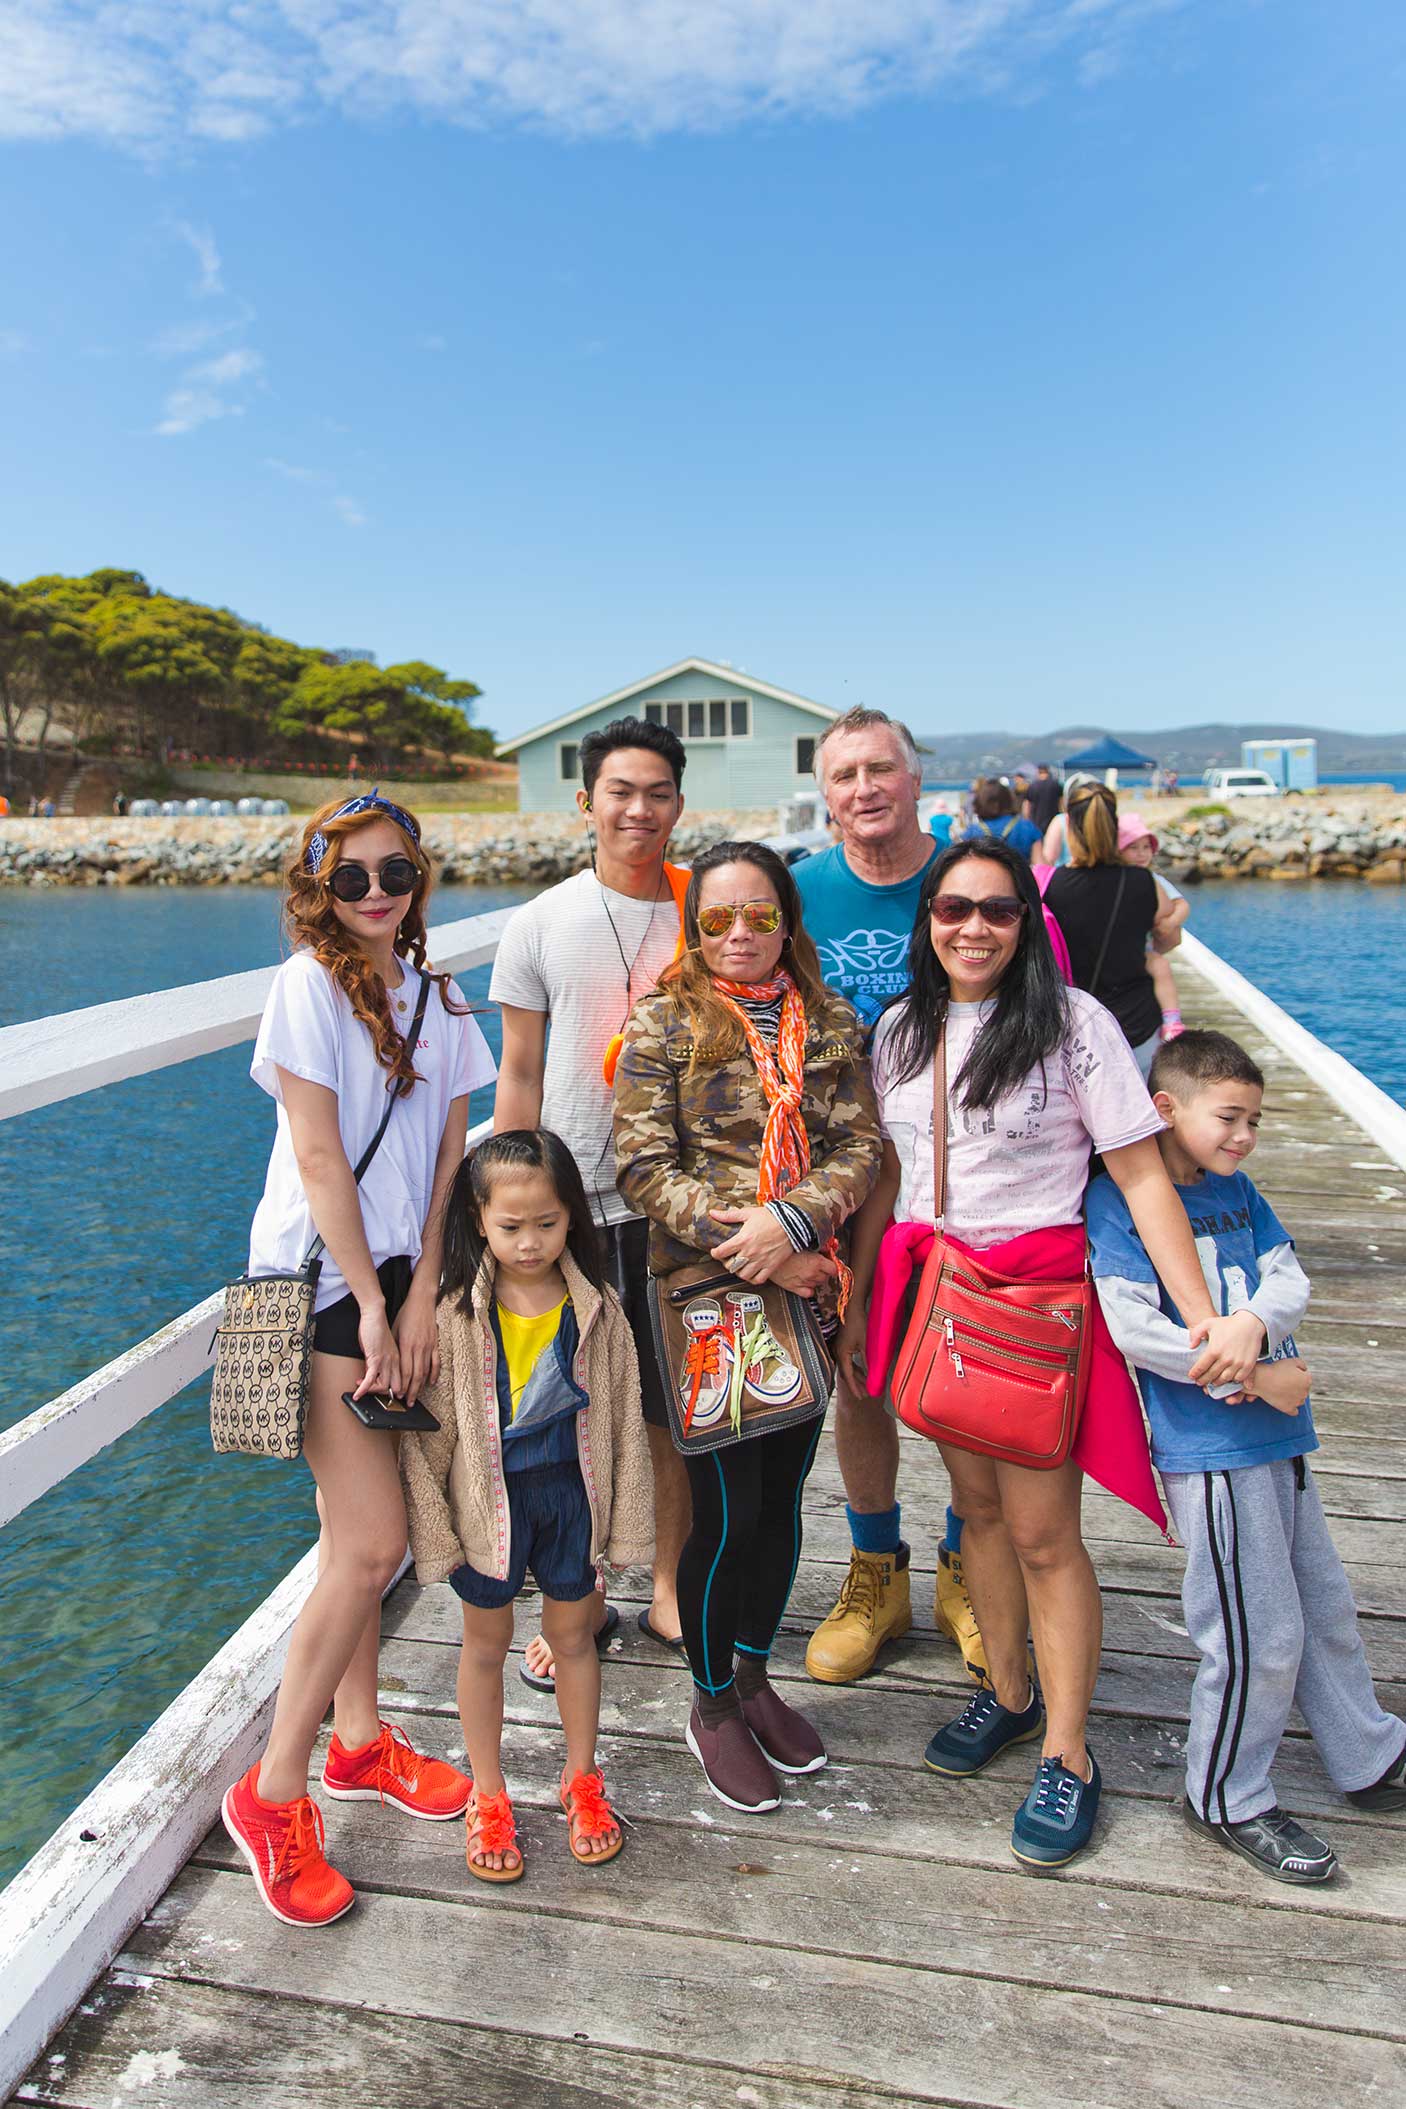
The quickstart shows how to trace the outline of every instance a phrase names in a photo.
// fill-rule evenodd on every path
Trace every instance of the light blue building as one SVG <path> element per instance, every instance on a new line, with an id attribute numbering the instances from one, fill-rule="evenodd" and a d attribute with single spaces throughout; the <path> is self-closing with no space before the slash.
<path id="1" fill-rule="evenodd" d="M 620 717 L 632 716 L 670 727 L 683 741 L 687 755 L 684 796 L 691 811 L 771 806 L 811 788 L 814 747 L 837 711 L 719 663 L 689 658 L 498 745 L 498 758 L 517 758 L 520 770 L 519 807 L 524 812 L 570 810 L 580 781 L 579 748 L 582 737 Z"/>

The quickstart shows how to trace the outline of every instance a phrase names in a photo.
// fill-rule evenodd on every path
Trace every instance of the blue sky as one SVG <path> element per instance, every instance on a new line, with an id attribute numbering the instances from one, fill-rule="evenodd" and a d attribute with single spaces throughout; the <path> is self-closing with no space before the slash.
<path id="1" fill-rule="evenodd" d="M 483 686 L 482 719 L 512 733 L 695 651 L 834 704 L 880 703 L 927 730 L 1170 725 L 1223 717 L 1406 731 L 1403 408 L 1406 365 L 1406 19 L 1365 0 L 511 0 L 0 1 L 0 575 L 129 565 L 169 590 L 224 604 L 297 639 L 431 659 Z"/>

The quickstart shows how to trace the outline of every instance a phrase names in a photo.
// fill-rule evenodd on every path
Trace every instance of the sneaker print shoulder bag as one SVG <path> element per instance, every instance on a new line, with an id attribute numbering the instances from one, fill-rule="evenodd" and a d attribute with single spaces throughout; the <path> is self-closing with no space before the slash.
<path id="1" fill-rule="evenodd" d="M 828 1405 L 834 1366 L 808 1299 L 773 1284 L 748 1284 L 708 1259 L 665 1276 L 650 1276 L 648 1292 L 654 1343 L 667 1400 L 672 1440 L 682 1455 L 705 1453 L 821 1415 Z"/>
<path id="2" fill-rule="evenodd" d="M 311 1366 L 316 1292 L 325 1240 L 317 1236 L 299 1269 L 289 1274 L 242 1276 L 226 1286 L 210 1401 L 211 1440 L 214 1451 L 293 1460 L 301 1455 Z M 379 1127 L 354 1169 L 358 1185 L 376 1154 L 398 1099 L 403 1095 L 403 1086 L 388 1092 Z M 424 974 L 409 1037 L 412 1046 L 419 1040 L 431 979 Z"/>
<path id="3" fill-rule="evenodd" d="M 1074 1280 L 1019 1279 L 1003 1273 L 945 1238 L 947 1090 L 945 1032 L 934 1059 L 934 1183 L 936 1235 L 918 1284 L 913 1310 L 893 1367 L 890 1388 L 897 1416 L 909 1429 L 940 1443 L 1033 1469 L 1054 1469 L 1068 1460 L 1084 1404 L 1091 1363 L 1092 1286 L 1087 1271 Z"/>

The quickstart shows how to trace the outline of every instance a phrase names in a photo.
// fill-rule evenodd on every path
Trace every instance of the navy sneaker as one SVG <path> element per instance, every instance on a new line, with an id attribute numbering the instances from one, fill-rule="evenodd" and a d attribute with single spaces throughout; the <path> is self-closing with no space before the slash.
<path id="1" fill-rule="evenodd" d="M 944 1776 L 964 1779 L 980 1771 L 1006 1747 L 1042 1735 L 1044 1726 L 1043 1708 L 1032 1685 L 1029 1705 L 1021 1712 L 1011 1712 L 1002 1706 L 989 1686 L 980 1687 L 958 1718 L 936 1731 L 923 1754 L 926 1768 Z"/>
<path id="2" fill-rule="evenodd" d="M 1090 1752 L 1091 1779 L 1087 1782 L 1066 1768 L 1059 1757 L 1043 1757 L 1031 1790 L 1015 1817 L 1011 1845 L 1015 1857 L 1031 1867 L 1058 1868 L 1076 1857 L 1089 1843 L 1099 1803 L 1101 1778 L 1096 1761 Z"/>

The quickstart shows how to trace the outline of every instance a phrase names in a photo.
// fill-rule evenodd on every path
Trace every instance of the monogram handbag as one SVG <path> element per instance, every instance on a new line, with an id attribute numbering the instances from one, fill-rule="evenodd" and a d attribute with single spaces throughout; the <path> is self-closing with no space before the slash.
<path id="1" fill-rule="evenodd" d="M 654 1345 L 667 1398 L 671 1437 L 683 1455 L 702 1454 L 824 1414 L 832 1387 L 833 1363 L 808 1299 L 773 1284 L 748 1284 L 708 1259 L 665 1276 L 650 1276 L 648 1291 Z"/>
<path id="2" fill-rule="evenodd" d="M 934 1186 L 937 1234 L 919 1280 L 912 1314 L 894 1365 L 890 1388 L 898 1418 L 910 1429 L 937 1442 L 1033 1469 L 1054 1469 L 1068 1460 L 1086 1395 L 1091 1359 L 1092 1286 L 1086 1269 L 1078 1279 L 1050 1281 L 1013 1278 L 945 1239 L 942 1229 L 946 1196 L 946 1054 L 944 1033 L 934 1063 Z"/>
<path id="3" fill-rule="evenodd" d="M 226 1287 L 210 1401 L 211 1440 L 214 1450 L 290 1460 L 301 1455 L 310 1375 L 316 1293 L 324 1241 L 317 1236 L 297 1272 L 257 1276 L 244 1275 Z M 354 1169 L 358 1185 L 379 1148 L 393 1109 L 405 1086 L 388 1093 L 377 1131 Z M 424 974 L 409 1036 L 412 1047 L 418 1041 L 430 984 Z"/>

